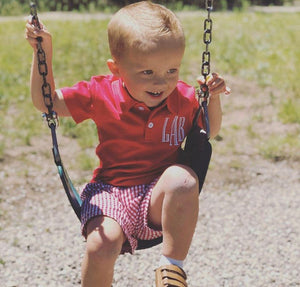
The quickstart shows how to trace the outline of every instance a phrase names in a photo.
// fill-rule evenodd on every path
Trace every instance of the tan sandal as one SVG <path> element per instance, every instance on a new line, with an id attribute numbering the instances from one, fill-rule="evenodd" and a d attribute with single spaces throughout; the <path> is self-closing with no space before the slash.
<path id="1" fill-rule="evenodd" d="M 155 270 L 156 278 L 156 287 L 187 287 L 187 285 L 186 281 L 187 277 L 184 271 L 179 267 L 175 265 L 165 265 Z"/>

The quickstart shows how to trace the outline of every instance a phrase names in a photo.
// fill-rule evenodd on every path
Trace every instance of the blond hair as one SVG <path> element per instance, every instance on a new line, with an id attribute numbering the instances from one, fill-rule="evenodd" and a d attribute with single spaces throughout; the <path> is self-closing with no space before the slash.
<path id="1" fill-rule="evenodd" d="M 146 52 L 157 44 L 159 41 L 171 38 L 184 48 L 185 44 L 185 39 L 183 29 L 179 20 L 176 15 L 164 6 L 147 1 L 142 1 L 124 7 L 117 12 L 112 18 L 108 26 L 108 37 L 111 54 L 114 58 L 119 59 L 126 50 L 136 48 L 142 51 Z"/>

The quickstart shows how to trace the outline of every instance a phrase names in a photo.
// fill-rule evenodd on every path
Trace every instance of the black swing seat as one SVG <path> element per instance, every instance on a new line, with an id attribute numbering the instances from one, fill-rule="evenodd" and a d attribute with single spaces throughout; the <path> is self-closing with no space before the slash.
<path id="1" fill-rule="evenodd" d="M 179 159 L 179 163 L 187 165 L 191 167 L 198 177 L 199 183 L 199 193 L 201 192 L 205 179 L 209 165 L 212 153 L 212 148 L 206 133 L 204 129 L 196 125 L 192 129 L 189 133 L 186 139 L 185 147 L 181 151 L 180 157 Z"/>

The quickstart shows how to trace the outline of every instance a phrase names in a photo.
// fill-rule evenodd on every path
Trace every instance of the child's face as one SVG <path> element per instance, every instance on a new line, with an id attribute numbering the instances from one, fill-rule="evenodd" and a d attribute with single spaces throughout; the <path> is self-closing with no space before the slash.
<path id="1" fill-rule="evenodd" d="M 175 88 L 178 80 L 179 70 L 184 52 L 184 48 L 174 41 L 169 40 L 162 43 L 156 44 L 154 49 L 146 53 L 138 50 L 137 49 L 126 52 L 116 64 L 118 68 L 118 74 L 122 79 L 130 95 L 136 100 L 144 103 L 149 107 L 155 107 L 157 106 L 170 95 Z"/>

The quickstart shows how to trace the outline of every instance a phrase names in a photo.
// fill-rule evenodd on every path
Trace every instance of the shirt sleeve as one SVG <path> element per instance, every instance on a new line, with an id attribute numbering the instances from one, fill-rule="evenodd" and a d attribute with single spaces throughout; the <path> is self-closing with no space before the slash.
<path id="1" fill-rule="evenodd" d="M 91 90 L 91 86 L 90 82 L 85 81 L 81 81 L 71 87 L 66 87 L 59 89 L 62 94 L 65 102 L 70 112 L 72 117 L 77 124 L 87 119 L 91 118 L 93 106 L 92 94 Z"/>

